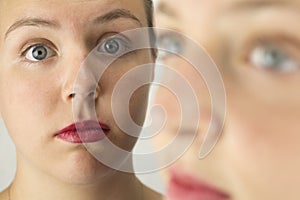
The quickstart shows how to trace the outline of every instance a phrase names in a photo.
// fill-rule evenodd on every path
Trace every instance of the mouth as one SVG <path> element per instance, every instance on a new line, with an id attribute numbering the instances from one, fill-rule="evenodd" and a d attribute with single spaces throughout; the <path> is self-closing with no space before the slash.
<path id="1" fill-rule="evenodd" d="M 91 143 L 96 142 L 102 140 L 109 134 L 110 130 L 109 126 L 98 121 L 90 120 L 86 120 L 88 121 L 83 121 L 74 123 L 62 129 L 55 134 L 55 137 L 61 140 L 71 143 L 79 144 L 82 143 Z"/>
<path id="2" fill-rule="evenodd" d="M 182 199 L 189 200 L 229 200 L 230 196 L 224 192 L 200 180 L 196 179 L 193 175 L 185 173 L 178 169 L 172 169 L 171 172 L 171 178 L 170 183 L 168 189 L 168 195 L 171 199 L 178 200 Z"/>

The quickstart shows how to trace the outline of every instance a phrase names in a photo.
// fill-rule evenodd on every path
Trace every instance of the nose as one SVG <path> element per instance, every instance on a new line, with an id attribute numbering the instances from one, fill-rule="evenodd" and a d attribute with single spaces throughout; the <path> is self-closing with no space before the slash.
<path id="1" fill-rule="evenodd" d="M 75 98 L 85 98 L 89 97 L 97 98 L 99 94 L 98 75 L 96 74 L 97 70 L 95 70 L 95 64 L 91 63 L 90 59 L 88 60 L 90 52 L 90 49 L 87 48 L 85 44 L 78 42 L 68 42 L 67 47 L 64 52 L 66 52 L 62 59 L 61 63 L 62 73 L 62 87 L 61 91 L 62 93 L 62 97 L 65 102 L 69 102 Z"/>
<path id="2" fill-rule="evenodd" d="M 75 98 L 86 99 L 92 99 L 94 100 L 98 98 L 100 91 L 100 86 L 96 78 L 91 70 L 89 70 L 87 66 L 80 66 L 82 67 L 77 70 L 78 71 L 72 70 L 73 71 L 68 73 L 67 78 L 63 85 L 62 90 L 62 96 L 63 100 L 67 103 L 75 99 Z"/>
<path id="3" fill-rule="evenodd" d="M 95 108 L 95 100 L 99 97 L 100 91 L 100 85 L 98 81 L 97 75 L 95 75 L 94 70 L 85 61 L 87 53 L 82 51 L 79 56 L 79 53 L 73 53 L 72 59 L 65 60 L 64 65 L 63 63 L 64 72 L 62 84 L 61 94 L 63 101 L 67 104 L 72 104 L 73 114 L 77 121 L 78 120 L 89 119 L 94 118 Z"/>

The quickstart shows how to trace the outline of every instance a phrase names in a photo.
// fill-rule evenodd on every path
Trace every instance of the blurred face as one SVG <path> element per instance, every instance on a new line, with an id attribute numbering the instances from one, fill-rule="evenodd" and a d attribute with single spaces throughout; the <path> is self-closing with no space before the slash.
<path id="1" fill-rule="evenodd" d="M 138 65 L 151 62 L 151 57 L 148 51 L 137 51 L 123 55 L 115 60 L 104 72 L 101 78 L 93 85 L 97 89 L 89 94 L 89 105 L 75 109 L 81 110 L 74 116 L 72 104 L 79 96 L 73 88 L 80 68 L 86 57 L 92 50 L 116 58 L 134 38 L 126 37 L 121 37 L 118 33 L 132 29 L 147 26 L 144 2 L 139 0 L 129 2 L 124 0 L 94 1 L 85 1 L 69 0 L 65 1 L 47 0 L 40 1 L 30 0 L 15 0 L 13 1 L 1 1 L 0 28 L 0 64 L 1 68 L 0 73 L 0 111 L 9 132 L 17 147 L 18 163 L 19 167 L 38 169 L 64 181 L 78 183 L 84 183 L 91 182 L 109 169 L 96 160 L 83 145 L 81 141 L 96 142 L 97 138 L 96 133 L 87 129 L 94 123 L 85 123 L 82 128 L 86 131 L 86 140 L 79 140 L 69 126 L 76 120 L 96 120 L 109 132 L 107 138 L 121 148 L 131 151 L 136 139 L 125 134 L 117 125 L 112 114 L 111 101 L 114 88 L 118 80 L 126 73 Z M 131 118 L 139 125 L 143 124 L 147 100 L 148 88 L 142 87 L 132 95 L 129 105 Z M 87 62 L 82 66 L 86 67 L 84 74 L 92 74 Z M 68 131 L 58 137 L 57 133 L 67 127 Z M 151 77 L 151 69 L 146 73 L 146 77 Z M 92 90 L 83 84 L 82 90 Z M 98 78 L 93 76 L 86 79 Z M 127 82 L 129 88 L 131 82 Z M 96 117 L 92 114 L 96 112 Z"/>
<path id="2" fill-rule="evenodd" d="M 300 2 L 291 0 L 280 1 L 270 0 L 240 0 L 202 1 L 192 0 L 183 2 L 179 0 L 161 0 L 157 12 L 157 26 L 176 30 L 195 40 L 206 49 L 217 65 L 222 75 L 227 94 L 227 116 L 221 138 L 212 153 L 202 161 L 198 159 L 201 142 L 208 125 L 211 107 L 207 90 L 203 85 L 203 79 L 197 75 L 188 63 L 177 57 L 170 55 L 163 56 L 164 63 L 176 69 L 189 79 L 193 87 L 203 91 L 198 97 L 202 118 L 199 125 L 198 138 L 185 154 L 173 166 L 177 172 L 183 171 L 190 173 L 194 177 L 229 194 L 231 199 L 243 200 L 288 199 L 295 199 L 300 198 L 300 193 L 298 187 L 300 183 L 300 175 L 299 170 L 300 164 L 299 125 L 298 120 L 300 116 L 300 85 L 300 59 L 299 28 L 297 24 L 300 18 Z M 165 89 L 159 88 L 153 101 L 163 105 L 168 115 L 168 120 L 156 143 L 160 147 L 174 137 L 173 132 L 178 129 L 180 110 L 174 96 Z M 180 43 L 180 39 L 162 35 L 159 41 L 175 46 L 178 52 L 182 51 L 184 44 Z"/>

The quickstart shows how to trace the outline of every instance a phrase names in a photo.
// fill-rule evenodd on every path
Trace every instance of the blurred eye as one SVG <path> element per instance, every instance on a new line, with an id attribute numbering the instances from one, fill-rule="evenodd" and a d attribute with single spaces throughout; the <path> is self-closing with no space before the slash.
<path id="1" fill-rule="evenodd" d="M 40 45 L 33 45 L 26 49 L 25 52 L 25 58 L 28 60 L 35 62 L 41 61 L 47 59 L 56 55 L 55 51 L 48 47 L 44 45 L 38 44 Z"/>
<path id="2" fill-rule="evenodd" d="M 169 57 L 167 56 L 171 56 L 173 54 L 181 54 L 183 50 L 183 43 L 179 37 L 174 36 L 170 34 L 165 34 L 167 35 L 162 35 L 158 37 L 158 47 L 164 49 L 159 51 L 159 57 L 163 59 Z"/>
<path id="3" fill-rule="evenodd" d="M 97 50 L 98 52 L 102 52 L 106 54 L 108 54 L 114 56 L 118 56 L 123 54 L 127 52 L 128 50 L 128 43 L 125 39 L 121 38 L 113 37 L 115 38 L 110 38 L 103 41 L 99 46 Z"/>
<path id="4" fill-rule="evenodd" d="M 300 62 L 291 56 L 285 51 L 281 48 L 274 45 L 273 45 L 267 44 L 269 45 L 261 45 L 254 48 L 250 55 L 250 62 L 255 66 L 259 68 L 270 70 L 271 70 L 288 71 L 286 72 L 293 71 L 299 69 L 299 66 Z"/>

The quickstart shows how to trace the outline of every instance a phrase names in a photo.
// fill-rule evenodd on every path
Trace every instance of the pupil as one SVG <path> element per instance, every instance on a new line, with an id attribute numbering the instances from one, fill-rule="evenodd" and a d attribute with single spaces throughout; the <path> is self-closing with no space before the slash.
<path id="1" fill-rule="evenodd" d="M 119 48 L 119 44 L 115 41 L 114 40 L 111 40 L 107 41 L 107 42 L 105 46 L 105 48 L 107 52 L 112 54 L 118 52 Z"/>
<path id="2" fill-rule="evenodd" d="M 42 60 L 46 58 L 47 56 L 47 50 L 46 48 L 42 46 L 39 46 L 35 48 L 32 53 L 34 58 L 37 60 Z"/>

